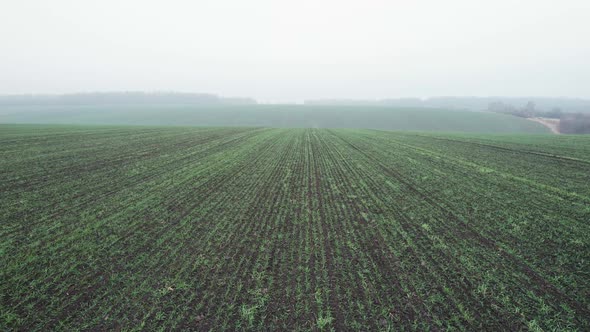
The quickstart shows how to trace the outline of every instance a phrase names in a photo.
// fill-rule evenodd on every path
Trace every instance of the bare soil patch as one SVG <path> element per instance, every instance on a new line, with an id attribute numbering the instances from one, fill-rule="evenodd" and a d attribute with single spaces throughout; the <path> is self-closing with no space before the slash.
<path id="1" fill-rule="evenodd" d="M 528 121 L 529 120 L 540 123 L 550 129 L 552 133 L 556 134 L 560 134 L 559 128 L 560 120 L 558 119 L 546 118 L 536 117 L 534 118 L 528 118 Z"/>

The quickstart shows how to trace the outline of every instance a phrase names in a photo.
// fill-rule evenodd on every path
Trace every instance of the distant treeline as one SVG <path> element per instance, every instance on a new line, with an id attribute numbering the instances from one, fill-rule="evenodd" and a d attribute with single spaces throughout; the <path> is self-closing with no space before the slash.
<path id="1" fill-rule="evenodd" d="M 532 101 L 528 101 L 523 107 L 518 107 L 500 102 L 489 103 L 488 110 L 493 112 L 509 114 L 520 117 L 527 118 L 535 118 L 533 117 L 559 119 L 559 129 L 560 133 L 569 134 L 585 134 L 590 133 L 590 113 L 578 113 L 564 112 L 559 108 L 554 108 L 549 111 L 540 110 L 536 108 L 536 104 Z"/>
<path id="2" fill-rule="evenodd" d="M 256 104 L 256 100 L 249 98 L 233 98 L 221 97 L 212 94 L 194 93 L 177 93 L 159 92 L 155 93 L 135 92 L 101 92 L 97 93 L 84 93 L 53 95 L 10 95 L 0 96 L 0 105 L 108 105 L 127 104 L 131 105 L 150 104 L 175 104 L 198 105 L 249 105 Z"/>
<path id="3" fill-rule="evenodd" d="M 423 99 L 417 98 L 409 98 L 366 100 L 329 99 L 315 100 L 306 100 L 304 104 L 315 105 L 322 105 L 379 106 L 406 107 L 421 107 L 434 108 L 475 110 L 482 111 L 488 110 L 490 103 L 502 103 L 508 105 L 526 105 L 529 101 L 533 102 L 538 110 L 549 112 L 555 109 L 559 109 L 564 112 L 586 112 L 590 113 L 590 100 L 586 99 L 570 98 L 527 97 L 498 97 L 435 97 Z"/>
<path id="4" fill-rule="evenodd" d="M 549 111 L 537 109 L 536 104 L 532 101 L 528 101 L 524 106 L 520 107 L 516 107 L 512 105 L 501 102 L 494 102 L 490 103 L 488 107 L 488 111 L 500 113 L 510 114 L 516 116 L 525 118 L 538 117 L 551 118 L 555 119 L 559 119 L 565 114 L 561 108 L 555 107 Z"/>
<path id="5" fill-rule="evenodd" d="M 560 119 L 559 125 L 559 129 L 561 133 L 568 134 L 586 134 L 590 133 L 590 114 L 575 113 L 577 114 L 563 114 Z"/>

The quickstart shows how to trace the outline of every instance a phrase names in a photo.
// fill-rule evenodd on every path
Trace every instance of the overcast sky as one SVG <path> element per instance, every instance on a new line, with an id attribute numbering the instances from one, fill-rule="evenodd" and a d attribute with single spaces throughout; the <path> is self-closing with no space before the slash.
<path id="1" fill-rule="evenodd" d="M 498 0 L 488 1 L 466 0 L 427 1 L 265 0 L 157 1 L 141 0 L 5 0 L 0 7 L 0 94 L 133 90 L 158 91 L 206 92 L 229 96 L 249 96 L 264 101 L 298 101 L 317 98 L 374 98 L 455 95 L 555 96 L 590 97 L 590 0 Z"/>

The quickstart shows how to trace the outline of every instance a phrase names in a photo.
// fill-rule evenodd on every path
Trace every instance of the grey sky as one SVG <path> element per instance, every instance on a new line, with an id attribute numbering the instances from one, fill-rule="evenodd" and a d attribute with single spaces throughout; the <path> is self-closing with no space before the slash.
<path id="1" fill-rule="evenodd" d="M 232 96 L 248 96 L 264 101 L 297 101 L 316 98 L 362 98 L 417 97 L 444 95 L 507 95 L 590 97 L 590 1 L 586 0 L 400 1 L 299 0 L 295 1 L 265 0 L 160 1 L 84 0 L 4 0 L 0 8 L 0 94 L 27 93 L 54 93 L 126 90 L 204 92 Z"/>

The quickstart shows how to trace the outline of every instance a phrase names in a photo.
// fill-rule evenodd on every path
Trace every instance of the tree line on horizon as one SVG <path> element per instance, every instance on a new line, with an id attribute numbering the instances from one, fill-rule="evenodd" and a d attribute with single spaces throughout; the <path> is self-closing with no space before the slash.
<path id="1" fill-rule="evenodd" d="M 516 107 L 512 105 L 501 102 L 493 102 L 488 105 L 488 110 L 492 112 L 503 113 L 525 118 L 540 118 L 559 119 L 559 129 L 560 133 L 571 134 L 585 134 L 590 133 L 590 113 L 586 113 L 576 112 L 578 113 L 564 112 L 560 107 L 555 107 L 548 111 L 540 110 L 536 108 L 536 104 L 532 101 L 528 101 L 523 107 Z"/>
<path id="2" fill-rule="evenodd" d="M 37 95 L 33 94 L 13 95 L 8 95 L 0 96 L 0 105 L 93 105 L 116 104 L 176 104 L 199 105 L 248 105 L 257 104 L 256 100 L 249 98 L 221 97 L 214 94 L 202 93 L 159 92 L 158 92 L 95 92 L 91 93 L 80 93 L 53 95 L 46 94 Z"/>

